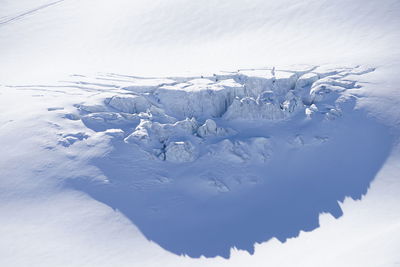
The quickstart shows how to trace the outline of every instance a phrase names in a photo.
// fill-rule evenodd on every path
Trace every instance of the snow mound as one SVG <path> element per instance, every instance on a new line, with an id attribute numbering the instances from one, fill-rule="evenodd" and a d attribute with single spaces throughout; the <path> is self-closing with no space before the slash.
<path id="1" fill-rule="evenodd" d="M 129 95 L 127 96 L 116 96 L 112 97 L 110 101 L 108 103 L 109 106 L 119 111 L 127 113 L 137 113 L 144 112 L 150 107 L 150 103 L 149 102 L 146 98 L 141 95 Z"/>

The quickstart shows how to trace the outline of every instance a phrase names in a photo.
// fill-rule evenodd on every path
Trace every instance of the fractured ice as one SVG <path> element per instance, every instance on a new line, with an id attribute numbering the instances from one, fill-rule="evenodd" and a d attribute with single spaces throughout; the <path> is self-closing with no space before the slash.
<path id="1" fill-rule="evenodd" d="M 78 104 L 82 121 L 89 127 L 97 130 L 120 129 L 126 144 L 134 144 L 151 155 L 156 160 L 163 160 L 177 163 L 194 161 L 201 156 L 224 157 L 228 160 L 240 162 L 251 160 L 264 161 L 269 158 L 271 143 L 267 136 L 256 136 L 233 141 L 231 137 L 241 133 L 229 127 L 233 122 L 279 121 L 288 120 L 296 116 L 301 120 L 306 119 L 334 120 L 343 115 L 343 107 L 352 99 L 342 93 L 349 89 L 358 88 L 356 82 L 345 77 L 352 75 L 360 75 L 374 70 L 360 67 L 331 69 L 324 67 L 310 67 L 305 69 L 296 71 L 269 69 L 241 70 L 234 72 L 222 72 L 207 76 L 170 78 L 136 78 L 132 81 L 133 85 L 122 87 L 119 93 L 105 99 L 103 104 Z M 299 136 L 295 143 L 299 144 Z"/>

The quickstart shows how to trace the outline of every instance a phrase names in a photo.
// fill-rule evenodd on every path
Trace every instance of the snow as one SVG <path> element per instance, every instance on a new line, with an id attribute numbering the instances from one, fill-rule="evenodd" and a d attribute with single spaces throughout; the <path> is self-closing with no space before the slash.
<path id="1" fill-rule="evenodd" d="M 163 86 L 157 89 L 154 94 L 154 99 L 163 106 L 168 114 L 181 118 L 190 117 L 220 117 L 236 96 L 243 96 L 244 94 L 243 86 L 234 82 L 230 81 L 226 84 L 219 82 L 215 83 L 207 79 L 190 80 L 189 82 L 183 84 L 179 84 L 172 86 Z"/>
<path id="2" fill-rule="evenodd" d="M 220 159 L 220 160 L 236 162 L 236 163 L 251 162 L 265 162 L 269 159 L 271 151 L 271 145 L 269 139 L 265 137 L 254 137 L 246 140 L 233 142 L 228 139 L 224 139 L 224 140 L 214 145 L 211 149 L 210 154 Z"/>
<path id="3" fill-rule="evenodd" d="M 108 104 L 110 106 L 114 108 L 119 111 L 121 111 L 127 113 L 135 113 L 146 112 L 146 111 L 150 106 L 150 104 L 145 97 L 138 95 L 132 95 L 128 96 L 116 96 L 112 97 Z"/>
<path id="4" fill-rule="evenodd" d="M 213 136 L 224 136 L 230 133 L 229 132 L 229 131 L 223 128 L 217 126 L 216 122 L 215 121 L 211 119 L 207 119 L 204 123 L 204 124 L 199 127 L 197 131 L 197 134 L 201 137 L 203 138 Z"/>
<path id="5" fill-rule="evenodd" d="M 133 148 L 148 152 L 152 158 L 174 162 L 191 162 L 206 153 L 208 157 L 231 158 L 237 157 L 242 161 L 249 161 L 254 158 L 259 162 L 264 162 L 269 157 L 263 144 L 258 142 L 254 143 L 253 137 L 240 141 L 222 140 L 219 144 L 213 145 L 218 139 L 239 136 L 243 130 L 234 123 L 238 121 L 256 122 L 292 120 L 296 123 L 308 118 L 318 121 L 322 118 L 326 120 L 334 120 L 342 116 L 342 112 L 350 112 L 354 107 L 354 96 L 344 94 L 347 90 L 359 88 L 355 81 L 347 78 L 352 69 L 347 67 L 348 73 L 339 76 L 339 70 L 331 73 L 333 75 L 318 79 L 312 71 L 317 67 L 312 67 L 302 71 L 302 76 L 287 71 L 282 75 L 283 71 L 273 68 L 267 83 L 249 82 L 258 79 L 265 70 L 252 70 L 233 72 L 228 76 L 219 79 L 205 78 L 180 77 L 179 81 L 169 78 L 172 85 L 163 85 L 133 93 L 129 87 L 118 89 L 119 94 L 108 98 L 109 92 L 97 95 L 97 101 L 104 104 L 87 104 L 75 105 L 82 114 L 82 122 L 88 127 L 96 131 L 118 128 L 126 134 L 125 143 L 138 145 Z M 218 127 L 214 119 L 229 128 Z M 147 78 L 156 81 L 164 78 Z M 263 141 L 267 135 L 258 138 Z M 257 146 L 261 147 L 259 152 Z"/>
<path id="6" fill-rule="evenodd" d="M 170 142 L 166 148 L 165 156 L 165 160 L 172 162 L 190 162 L 195 160 L 196 153 L 195 148 L 189 141 L 181 141 L 177 142 Z"/>
<path id="7" fill-rule="evenodd" d="M 357 81 L 369 72 L 349 78 L 352 68 L 348 66 L 347 73 L 341 74 L 342 69 L 299 88 L 295 86 L 299 77 L 294 71 L 280 79 L 287 79 L 277 84 L 280 68 L 274 68 L 271 74 L 271 83 L 253 88 L 248 83 L 259 70 L 250 70 L 246 73 L 232 72 L 224 78 L 190 77 L 169 78 L 175 85 L 163 85 L 134 93 L 128 88 L 108 85 L 104 80 L 102 89 L 86 92 L 79 88 L 59 92 L 72 94 L 68 106 L 55 103 L 43 111 L 61 116 L 53 125 L 57 138 L 55 143 L 50 142 L 45 146 L 47 150 L 67 154 L 70 161 L 93 167 L 101 174 L 81 174 L 82 169 L 62 179 L 66 188 L 82 192 L 120 212 L 135 224 L 146 237 L 172 253 L 194 257 L 230 257 L 232 247 L 254 254 L 255 244 L 275 238 L 283 242 L 299 235 L 301 231 L 311 231 L 319 227 L 319 214 L 325 212 L 339 218 L 343 213 L 338 203 L 349 197 L 356 200 L 363 196 L 381 164 L 388 156 L 394 138 L 385 127 L 367 116 L 366 111 L 357 108 L 358 99 L 356 91 L 363 88 Z M 304 76 L 316 67 L 312 67 L 302 72 Z M 101 77 L 85 77 L 91 81 Z M 341 162 L 338 169 L 332 162 Z M 369 168 L 361 168 L 367 161 Z M 282 217 L 281 210 L 285 210 L 286 217 Z M 273 206 L 274 200 L 282 204 Z M 353 177 L 350 183 L 347 176 Z"/>
<path id="8" fill-rule="evenodd" d="M 308 86 L 309 86 L 319 79 L 319 75 L 315 73 L 310 73 L 312 72 L 308 73 L 307 73 L 301 76 L 300 76 L 295 85 L 296 89 L 300 89 L 305 87 Z"/>
<path id="9" fill-rule="evenodd" d="M 23 0 L 3 2 L 0 12 L 0 184 L 0 266 L 359 266 L 395 266 L 399 261 L 399 158 L 400 99 L 398 71 L 400 66 L 399 2 L 394 0 L 374 1 L 292 1 L 166 1 L 80 1 Z"/>

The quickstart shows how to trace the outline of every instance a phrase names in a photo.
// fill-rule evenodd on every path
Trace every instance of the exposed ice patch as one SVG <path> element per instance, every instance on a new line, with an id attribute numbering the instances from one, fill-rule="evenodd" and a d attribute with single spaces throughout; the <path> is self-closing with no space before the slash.
<path id="1" fill-rule="evenodd" d="M 169 143 L 165 150 L 166 150 L 165 155 L 165 160 L 172 162 L 180 163 L 181 162 L 190 162 L 195 160 L 196 155 L 195 146 L 192 145 L 190 141 L 181 141 L 177 142 L 173 142 Z"/>
<path id="2" fill-rule="evenodd" d="M 230 132 L 229 131 L 223 128 L 217 126 L 217 125 L 214 120 L 210 119 L 207 119 L 204 124 L 199 127 L 197 131 L 198 136 L 202 137 L 203 138 L 213 136 L 224 136 L 228 134 Z"/>
<path id="3" fill-rule="evenodd" d="M 221 117 L 232 102 L 235 97 L 242 97 L 245 95 L 243 85 L 236 83 L 232 80 L 223 82 L 214 82 L 208 79 L 195 79 L 187 82 L 163 86 L 157 89 L 156 90 L 153 95 L 156 101 L 167 114 L 177 118 L 194 117 L 202 119 L 217 117 Z"/>
<path id="4" fill-rule="evenodd" d="M 299 77 L 299 78 L 296 82 L 295 88 L 301 91 L 304 88 L 308 86 L 310 86 L 319 79 L 319 75 L 315 73 L 307 73 L 303 75 Z"/>
<path id="5" fill-rule="evenodd" d="M 104 98 L 102 102 L 83 103 L 76 105 L 81 112 L 80 116 L 64 115 L 75 119 L 80 117 L 86 126 L 97 131 L 104 131 L 110 129 L 122 129 L 125 143 L 136 145 L 157 159 L 175 162 L 183 162 L 192 161 L 204 155 L 222 158 L 237 162 L 247 162 L 253 160 L 261 162 L 270 158 L 270 142 L 268 132 L 234 140 L 225 137 L 240 135 L 242 131 L 234 125 L 240 122 L 277 122 L 294 118 L 298 120 L 335 120 L 343 116 L 343 108 L 351 106 L 353 100 L 344 94 L 348 89 L 357 88 L 356 81 L 347 77 L 353 74 L 361 75 L 374 69 L 359 67 L 315 67 L 309 66 L 298 70 L 260 69 L 240 70 L 236 72 L 219 72 L 210 76 L 169 78 L 143 78 L 131 77 L 132 86 L 126 86 L 128 75 L 124 80 L 124 86 L 115 94 Z M 300 144 L 299 138 L 293 143 Z"/>
<path id="6" fill-rule="evenodd" d="M 110 99 L 108 103 L 109 106 L 119 111 L 127 113 L 138 113 L 147 111 L 148 108 L 150 108 L 150 104 L 148 100 L 144 97 L 141 95 L 128 95 L 126 96 L 115 96 Z"/>

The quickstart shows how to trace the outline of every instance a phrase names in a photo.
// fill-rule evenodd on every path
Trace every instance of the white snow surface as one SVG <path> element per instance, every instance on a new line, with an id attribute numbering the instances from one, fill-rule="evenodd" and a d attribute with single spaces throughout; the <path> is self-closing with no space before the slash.
<path id="1" fill-rule="evenodd" d="M 309 0 L 301 1 L 172 1 L 6 0 L 1 3 L 0 16 L 0 266 L 353 266 L 397 266 L 400 262 L 400 147 L 398 142 L 400 134 L 400 47 L 400 3 L 395 0 L 371 1 L 352 0 L 324 1 Z"/>

